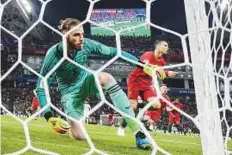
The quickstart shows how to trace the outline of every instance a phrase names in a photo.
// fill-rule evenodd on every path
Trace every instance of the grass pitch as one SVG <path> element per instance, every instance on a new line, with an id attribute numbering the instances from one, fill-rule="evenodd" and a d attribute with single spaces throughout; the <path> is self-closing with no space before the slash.
<path id="1" fill-rule="evenodd" d="M 60 135 L 54 132 L 46 122 L 44 119 L 40 118 L 40 119 L 31 121 L 29 124 L 29 130 L 32 143 L 32 146 L 49 151 L 57 152 L 57 153 L 65 155 L 76 155 L 83 154 L 87 153 L 90 149 L 90 147 L 86 141 L 79 141 L 72 139 L 70 139 L 69 135 Z M 104 126 L 96 125 L 86 125 L 87 130 L 90 136 L 90 137 L 97 149 L 101 150 L 109 154 L 116 155 L 147 155 L 151 154 L 151 151 L 147 151 L 139 150 L 135 148 L 135 140 L 133 134 L 127 129 L 125 137 L 120 137 L 116 134 L 117 128 L 113 127 Z M 201 150 L 200 137 L 177 135 L 168 135 L 163 133 L 151 132 L 152 136 L 160 147 L 171 153 L 175 155 L 197 155 L 202 154 Z M 21 124 L 9 116 L 1 116 L 1 154 L 10 153 L 17 151 L 21 149 L 26 146 L 25 136 L 23 128 Z M 36 152 L 30 151 L 25 155 L 40 154 Z M 229 144 L 232 148 L 231 142 Z"/>

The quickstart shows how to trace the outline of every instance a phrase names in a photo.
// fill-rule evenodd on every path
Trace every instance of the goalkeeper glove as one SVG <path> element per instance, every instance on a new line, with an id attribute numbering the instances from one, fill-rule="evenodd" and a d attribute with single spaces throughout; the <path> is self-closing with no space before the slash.
<path id="1" fill-rule="evenodd" d="M 163 69 L 158 67 L 159 66 L 153 65 L 145 65 L 143 69 L 143 71 L 147 74 L 152 77 L 152 72 L 155 68 L 156 72 L 156 73 L 160 80 L 161 79 L 162 80 L 166 78 L 166 74 L 164 70 Z"/>
<path id="2" fill-rule="evenodd" d="M 61 134 L 65 134 L 69 131 L 70 127 L 71 126 L 67 123 L 68 122 L 60 118 L 56 117 L 52 117 L 50 118 L 49 118 L 48 122 L 56 132 Z"/>

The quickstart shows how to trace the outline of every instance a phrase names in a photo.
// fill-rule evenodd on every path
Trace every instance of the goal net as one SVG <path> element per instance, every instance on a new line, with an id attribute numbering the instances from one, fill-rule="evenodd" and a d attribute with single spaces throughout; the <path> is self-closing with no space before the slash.
<path id="1" fill-rule="evenodd" d="M 115 10 L 104 10 L 104 16 L 99 16 L 99 10 L 94 10 L 94 18 L 92 14 L 94 7 L 101 0 L 86 0 L 85 2 L 89 4 L 86 17 L 79 26 L 82 25 L 91 24 L 93 29 L 97 29 L 96 33 L 111 34 L 105 37 L 93 36 L 99 42 L 109 41 L 109 45 L 117 48 L 117 55 L 111 59 L 103 58 L 95 60 L 95 55 L 89 62 L 88 66 L 83 66 L 74 61 L 67 56 L 67 46 L 66 37 L 73 29 L 66 34 L 63 34 L 46 21 L 44 19 L 46 9 L 51 0 L 44 1 L 40 0 L 35 3 L 40 3 L 39 14 L 35 20 L 33 13 L 28 15 L 30 10 L 29 1 L 23 0 L 10 0 L 6 1 L 2 1 L 0 6 L 1 26 L 1 62 L 8 61 L 2 67 L 0 80 L 1 84 L 0 95 L 1 100 L 0 104 L 1 110 L 1 115 L 9 115 L 22 125 L 26 143 L 24 147 L 12 152 L 1 147 L 2 154 L 24 154 L 25 152 L 32 151 L 43 154 L 59 154 L 54 151 L 37 147 L 33 144 L 29 128 L 29 123 L 37 116 L 41 114 L 50 106 L 58 116 L 72 120 L 81 125 L 81 129 L 85 135 L 89 148 L 83 153 L 88 154 L 100 153 L 98 154 L 112 154 L 115 152 L 108 152 L 98 148 L 92 139 L 87 129 L 82 125 L 81 121 L 85 120 L 84 116 L 81 120 L 76 120 L 64 113 L 61 104 L 55 102 L 60 99 L 60 95 L 56 87 L 56 82 L 52 85 L 48 86 L 47 81 L 52 76 L 62 63 L 68 62 L 73 64 L 80 68 L 85 70 L 94 75 L 96 83 L 100 92 L 100 100 L 94 99 L 94 106 L 87 115 L 90 116 L 100 110 L 104 105 L 112 108 L 116 114 L 111 123 L 109 120 L 109 114 L 104 114 L 98 113 L 99 120 L 94 120 L 95 124 L 110 125 L 118 126 L 124 117 L 129 117 L 137 123 L 150 141 L 152 142 L 153 150 L 149 153 L 154 154 L 158 153 L 167 154 L 173 154 L 168 148 L 164 148 L 159 145 L 152 135 L 142 124 L 141 119 L 148 108 L 152 106 L 150 102 L 141 110 L 136 118 L 131 117 L 113 106 L 105 95 L 101 87 L 98 77 L 99 73 L 103 71 L 109 72 L 115 76 L 128 76 L 129 72 L 135 67 L 130 64 L 143 66 L 145 65 L 122 56 L 122 50 L 126 50 L 131 51 L 135 56 L 137 50 L 149 50 L 152 48 L 145 46 L 140 49 L 136 49 L 136 46 L 131 47 L 130 44 L 143 44 L 148 43 L 152 45 L 151 39 L 142 36 L 139 41 L 133 40 L 134 35 L 150 35 L 148 29 L 155 30 L 162 36 L 171 42 L 175 41 L 180 44 L 176 47 L 171 49 L 170 55 L 181 55 L 183 59 L 173 64 L 170 63 L 162 69 L 178 71 L 177 78 L 184 79 L 184 84 L 187 89 L 179 89 L 171 88 L 171 93 L 177 91 L 188 95 L 191 91 L 195 94 L 193 98 L 193 104 L 186 105 L 189 110 L 181 110 L 163 97 L 159 89 L 160 82 L 157 78 L 154 70 L 153 75 L 154 87 L 157 93 L 156 99 L 163 101 L 181 114 L 182 121 L 185 122 L 186 129 L 194 129 L 199 131 L 202 151 L 196 152 L 210 155 L 231 154 L 230 145 L 232 116 L 231 101 L 231 81 L 232 67 L 231 57 L 232 43 L 231 28 L 232 16 L 231 12 L 232 8 L 232 4 L 231 0 L 184 0 L 187 28 L 187 34 L 182 34 L 174 31 L 171 27 L 167 28 L 151 22 L 151 8 L 156 5 L 155 0 L 142 0 L 146 9 L 143 14 L 143 10 L 129 11 L 127 16 L 120 15 L 121 17 L 119 21 L 108 21 L 103 18 L 106 16 L 113 16 Z M 37 44 L 44 38 L 45 29 L 51 31 L 50 36 L 56 38 L 55 43 L 63 39 L 63 56 L 58 64 L 43 77 L 39 72 L 41 60 L 41 56 L 34 58 L 27 56 L 22 56 L 28 52 L 26 45 L 35 46 L 33 41 L 39 38 Z M 25 96 L 33 96 L 30 82 L 35 86 L 36 81 L 29 77 L 25 82 L 22 76 L 29 74 L 41 78 L 44 83 L 45 92 L 48 104 L 36 112 L 31 117 L 21 119 L 25 115 L 22 109 L 28 106 L 29 99 Z M 34 50 L 35 55 L 45 55 L 45 51 Z M 5 146 L 8 139 L 2 136 L 1 140 Z M 2 119 L 1 124 L 8 123 L 8 120 L 1 116 Z M 26 83 L 22 91 L 16 87 L 22 87 L 21 81 Z M 191 77 L 193 80 L 192 90 L 188 81 Z M 16 14 L 22 16 L 22 18 L 15 18 Z M 49 43 L 48 47 L 41 46 L 46 49 L 52 47 Z M 176 48 L 182 49 L 174 54 Z M 16 106 L 21 100 L 23 105 Z M 17 92 L 18 96 L 11 96 Z M 136 14 L 136 19 L 133 18 L 133 14 Z M 8 132 L 14 132 L 9 128 Z M 8 55 L 4 58 L 6 51 Z M 7 104 L 11 102 L 16 105 Z M 21 20 L 25 25 L 20 24 Z M 13 88 L 8 89 L 9 85 Z M 11 84 L 10 80 L 14 80 Z M 102 20 L 103 24 L 99 21 Z"/>

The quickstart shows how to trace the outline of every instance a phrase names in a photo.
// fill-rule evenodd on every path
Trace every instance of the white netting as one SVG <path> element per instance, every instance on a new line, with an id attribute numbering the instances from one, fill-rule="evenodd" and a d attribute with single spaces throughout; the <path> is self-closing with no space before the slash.
<path id="1" fill-rule="evenodd" d="M 184 63 L 179 64 L 166 67 L 165 68 L 171 69 L 176 67 L 187 66 L 194 68 L 194 77 L 204 73 L 207 78 L 203 80 L 202 90 L 204 90 L 203 98 L 198 99 L 198 116 L 194 118 L 181 110 L 174 106 L 162 96 L 159 90 L 156 74 L 154 74 L 154 83 L 157 93 L 157 99 L 161 99 L 194 123 L 198 127 L 201 132 L 202 142 L 204 143 L 203 148 L 203 153 L 208 154 L 216 154 L 212 152 L 215 148 L 208 149 L 204 150 L 204 147 L 210 146 L 210 143 L 207 143 L 207 137 L 211 137 L 209 140 L 216 140 L 212 137 L 216 136 L 220 139 L 220 135 L 211 135 L 217 132 L 211 132 L 208 134 L 204 132 L 210 126 L 213 131 L 215 127 L 210 125 L 212 125 L 212 118 L 219 119 L 216 117 L 206 117 L 205 122 L 201 122 L 200 118 L 207 115 L 213 116 L 220 112 L 226 113 L 226 110 L 232 111 L 231 110 L 230 100 L 231 101 L 229 88 L 232 78 L 228 76 L 231 69 L 231 62 L 230 60 L 226 72 L 224 63 L 227 51 L 231 48 L 231 37 L 230 33 L 231 25 L 230 12 L 232 4 L 225 0 L 211 1 L 207 1 L 202 0 L 191 4 L 195 14 L 194 22 L 197 26 L 202 24 L 201 20 L 206 17 L 200 16 L 208 9 L 207 23 L 210 22 L 210 26 L 204 25 L 198 27 L 197 31 L 191 31 L 191 34 L 182 35 L 176 32 L 151 23 L 150 17 L 151 11 L 151 3 L 154 1 L 144 0 L 147 9 L 146 14 L 147 19 L 145 24 L 148 24 L 152 27 L 179 37 L 181 41 L 184 54 Z M 56 153 L 33 147 L 31 141 L 28 128 L 28 123 L 36 116 L 42 113 L 49 106 L 62 115 L 80 124 L 81 128 L 87 139 L 87 141 L 91 149 L 87 154 L 91 154 L 95 152 L 102 154 L 107 154 L 96 148 L 83 125 L 79 122 L 86 118 L 83 118 L 78 121 L 68 116 L 51 103 L 51 100 L 47 83 L 48 79 L 62 63 L 66 60 L 87 71 L 93 74 L 100 92 L 101 100 L 94 108 L 90 110 L 89 115 L 93 113 L 104 104 L 106 104 L 119 113 L 124 116 L 129 117 L 137 122 L 146 135 L 151 141 L 154 149 L 153 149 L 152 154 L 156 154 L 158 150 L 164 154 L 170 154 L 157 145 L 156 143 L 140 121 L 140 118 L 145 111 L 150 107 L 152 103 L 147 104 L 145 108 L 140 112 L 136 119 L 131 117 L 120 111 L 107 101 L 103 92 L 98 78 L 98 74 L 120 57 L 121 58 L 138 65 L 142 66 L 144 65 L 129 59 L 121 55 L 121 45 L 120 34 L 132 28 L 129 28 L 117 31 L 94 22 L 90 20 L 91 14 L 95 3 L 101 0 L 96 0 L 94 1 L 88 0 L 90 4 L 86 19 L 79 25 L 82 25 L 88 22 L 102 27 L 115 33 L 116 37 L 116 42 L 118 54 L 96 71 L 94 71 L 79 64 L 67 57 L 67 48 L 66 37 L 74 28 L 64 35 L 55 29 L 43 20 L 44 13 L 46 6 L 51 1 L 44 1 L 40 0 L 42 7 L 38 20 L 35 21 L 28 30 L 19 37 L 1 25 L 0 28 L 18 40 L 18 60 L 5 74 L 1 76 L 0 82 L 2 83 L 5 78 L 13 71 L 16 66 L 21 65 L 39 77 L 43 79 L 48 104 L 40 110 L 24 121 L 21 120 L 3 106 L 1 101 L 0 107 L 23 125 L 27 144 L 26 147 L 11 154 L 21 154 L 29 150 L 31 150 L 45 154 L 54 154 Z M 63 54 L 64 56 L 47 75 L 43 77 L 22 61 L 22 39 L 33 29 L 40 23 L 42 24 L 61 36 L 63 39 Z M 192 47 L 190 42 L 190 52 L 206 50 L 207 54 L 202 56 L 203 61 L 198 62 L 204 64 L 197 64 L 196 60 L 194 60 L 194 54 L 191 55 L 192 61 L 190 62 L 188 51 L 188 43 L 187 39 L 191 39 L 192 35 L 196 37 L 198 47 Z M 211 76 L 216 76 L 217 90 L 217 94 L 221 103 L 220 109 L 215 105 L 209 108 L 211 100 L 210 101 L 208 96 L 215 95 L 206 89 L 210 88 L 215 89 L 215 81 L 209 80 Z M 231 127 L 227 121 L 226 115 L 223 113 L 222 121 L 225 121 L 226 129 L 224 148 L 223 152 L 228 154 L 227 144 Z M 211 58 L 211 54 L 214 54 L 214 71 L 207 67 L 207 64 L 202 63 L 209 57 Z M 224 94 L 223 98 L 218 88 L 220 77 L 224 83 Z M 9 0 L 1 5 L 0 7 L 1 19 L 4 7 L 12 0 Z M 218 54 L 222 54 L 219 66 L 219 70 L 216 69 Z M 223 10 L 218 10 L 222 1 L 223 1 L 223 7 L 228 9 L 223 12 Z M 228 40 L 226 46 L 223 46 L 223 41 L 228 34 Z M 206 2 L 207 2 L 209 8 L 200 5 Z M 213 45 L 210 41 L 211 36 L 214 41 Z M 206 33 L 209 33 L 209 38 L 205 37 Z M 186 5 L 186 9 L 191 9 L 190 6 Z M 220 123 L 213 125 L 221 127 Z M 133 28 L 145 25 L 144 24 L 135 26 Z M 208 50 L 205 46 L 211 47 L 209 51 Z M 210 99 L 215 99 L 215 96 L 214 96 Z M 219 35 L 220 40 L 217 41 Z M 204 44 L 208 42 L 208 46 Z M 196 16 L 198 12 L 200 15 Z M 18 4 L 20 2 L 16 0 Z"/>

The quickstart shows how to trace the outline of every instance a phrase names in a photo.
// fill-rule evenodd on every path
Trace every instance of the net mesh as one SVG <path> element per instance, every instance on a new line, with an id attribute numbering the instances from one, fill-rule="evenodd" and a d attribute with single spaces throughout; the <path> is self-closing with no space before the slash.
<path id="1" fill-rule="evenodd" d="M 229 115 L 231 109 L 230 84 L 232 79 L 231 74 L 231 31 L 231 2 L 228 0 L 222 0 L 208 1 L 200 0 L 205 3 L 205 7 L 201 10 L 197 2 L 194 4 L 194 8 L 200 11 L 206 12 L 208 20 L 209 26 L 194 33 L 199 34 L 206 31 L 209 32 L 211 42 L 209 42 L 210 50 L 208 54 L 213 60 L 213 71 L 208 70 L 191 62 L 188 42 L 188 38 L 189 34 L 183 35 L 171 30 L 152 23 L 151 22 L 151 5 L 154 0 L 143 0 L 146 4 L 146 24 L 135 26 L 117 31 L 113 29 L 97 23 L 90 20 L 91 14 L 95 4 L 101 0 L 87 0 L 90 4 L 86 18 L 80 25 L 87 23 L 91 23 L 109 30 L 115 34 L 116 38 L 116 46 L 118 51 L 117 55 L 102 66 L 99 70 L 94 71 L 81 65 L 70 59 L 67 55 L 67 49 L 66 36 L 76 28 L 74 28 L 64 35 L 43 20 L 44 13 L 47 5 L 51 0 L 45 1 L 39 0 L 42 5 L 39 17 L 30 27 L 30 28 L 19 37 L 7 29 L 1 24 L 0 27 L 4 31 L 18 40 L 18 58 L 16 62 L 5 74 L 1 75 L 0 82 L 2 83 L 5 78 L 19 65 L 21 65 L 42 79 L 45 85 L 44 86 L 48 104 L 25 120 L 22 120 L 16 116 L 3 105 L 1 99 L 0 107 L 16 120 L 22 124 L 26 139 L 26 147 L 10 154 L 22 154 L 30 150 L 44 154 L 57 154 L 57 153 L 37 148 L 32 145 L 28 127 L 28 123 L 38 115 L 42 113 L 46 108 L 51 107 L 60 114 L 80 124 L 82 130 L 85 135 L 91 150 L 85 154 L 92 154 L 95 152 L 101 154 L 108 154 L 95 147 L 95 146 L 81 122 L 85 117 L 78 121 L 68 116 L 58 108 L 52 104 L 48 87 L 47 82 L 48 79 L 65 60 L 70 62 L 94 75 L 98 87 L 100 92 L 101 100 L 94 108 L 89 111 L 89 116 L 105 104 L 112 108 L 123 116 L 129 117 L 134 120 L 135 120 L 147 137 L 151 140 L 153 147 L 152 154 L 156 154 L 158 151 L 164 154 L 172 154 L 159 147 L 140 121 L 140 119 L 145 111 L 153 104 L 151 103 L 147 104 L 140 112 L 136 118 L 132 118 L 126 114 L 120 111 L 108 102 L 103 92 L 97 75 L 104 70 L 119 58 L 123 59 L 138 65 L 142 66 L 144 65 L 129 59 L 128 59 L 121 54 L 121 40 L 120 35 L 127 32 L 128 30 L 148 24 L 152 27 L 179 37 L 181 41 L 184 54 L 184 63 L 163 67 L 166 69 L 172 69 L 178 67 L 188 66 L 201 71 L 201 73 L 207 73 L 215 75 L 216 82 L 218 105 L 213 111 L 203 111 L 205 112 L 214 114 L 220 112 L 221 116 L 222 130 L 225 136 L 224 147 L 224 153 L 228 154 L 232 152 L 229 151 L 227 146 L 231 131 L 231 119 Z M 43 77 L 25 63 L 22 60 L 22 41 L 26 35 L 39 24 L 41 24 L 45 26 L 61 36 L 63 40 L 63 57 L 47 75 Z M 184 116 L 195 124 L 201 132 L 202 127 L 199 118 L 205 113 L 200 113 L 196 116 L 191 116 L 173 105 L 160 94 L 159 85 L 155 72 L 153 74 L 154 85 L 157 92 L 157 96 L 156 99 L 161 99 Z M 0 14 L 2 19 L 3 10 L 11 0 L 9 0 L 0 5 Z M 205 100 L 202 99 L 203 103 L 197 103 L 199 107 L 203 105 L 207 105 Z M 196 17 L 196 24 L 200 19 L 200 17 Z M 223 85 L 222 90 L 220 90 L 220 85 Z M 206 121 L 211 121 L 209 117 Z M 2 93 L 1 91 L 0 98 L 2 98 Z M 15 1 L 20 4 L 19 0 Z M 202 46 L 205 43 L 201 43 Z"/>

